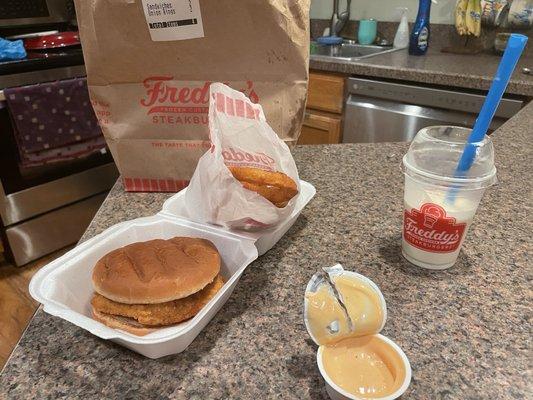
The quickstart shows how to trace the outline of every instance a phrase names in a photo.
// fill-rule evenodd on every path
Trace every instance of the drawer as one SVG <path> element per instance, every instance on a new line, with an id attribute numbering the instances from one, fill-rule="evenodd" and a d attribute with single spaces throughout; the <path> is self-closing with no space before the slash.
<path id="1" fill-rule="evenodd" d="M 303 125 L 299 139 L 297 144 L 335 144 L 341 142 L 341 132 L 342 120 L 340 115 L 325 113 L 313 110 L 306 110 L 304 117 Z"/>

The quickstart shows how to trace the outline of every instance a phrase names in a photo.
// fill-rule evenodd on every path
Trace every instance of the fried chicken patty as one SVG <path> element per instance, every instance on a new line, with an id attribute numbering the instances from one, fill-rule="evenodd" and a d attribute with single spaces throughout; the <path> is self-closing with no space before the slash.
<path id="1" fill-rule="evenodd" d="M 223 278 L 218 274 L 214 280 L 203 289 L 187 297 L 167 302 L 155 304 L 124 304 L 113 301 L 97 293 L 96 292 L 91 302 L 95 310 L 101 313 L 131 318 L 144 325 L 153 326 L 169 325 L 181 322 L 191 318 L 197 314 L 216 294 L 221 289 L 224 284 Z"/>

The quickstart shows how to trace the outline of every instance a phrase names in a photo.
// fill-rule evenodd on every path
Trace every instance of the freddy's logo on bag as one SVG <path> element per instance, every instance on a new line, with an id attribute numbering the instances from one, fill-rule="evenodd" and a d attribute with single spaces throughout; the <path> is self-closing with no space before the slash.
<path id="1" fill-rule="evenodd" d="M 203 86 L 194 88 L 186 87 L 177 88 L 168 83 L 174 79 L 170 76 L 158 76 L 154 77 L 149 77 L 144 80 L 143 85 L 147 89 L 145 98 L 140 100 L 141 106 L 150 107 L 157 103 L 185 104 L 206 105 L 209 99 L 209 87 L 212 82 L 205 82 Z"/>
<path id="2" fill-rule="evenodd" d="M 210 82 L 206 82 L 201 86 L 193 88 L 189 87 L 175 87 L 168 83 L 174 79 L 170 76 L 158 76 L 146 78 L 142 83 L 146 89 L 146 96 L 139 101 L 141 105 L 148 108 L 147 114 L 152 116 L 152 123 L 157 124 L 205 125 L 208 125 L 208 110 L 209 90 Z"/>
<path id="3" fill-rule="evenodd" d="M 275 170 L 275 160 L 271 157 L 263 153 L 258 152 L 254 153 L 244 151 L 236 149 L 230 147 L 222 150 L 222 155 L 224 159 L 224 163 L 229 166 L 250 167 L 260 168 L 264 170 L 273 171 Z"/>
<path id="4" fill-rule="evenodd" d="M 197 87 L 185 86 L 173 86 L 180 83 L 174 81 L 174 77 L 170 76 L 156 76 L 146 78 L 143 82 L 146 92 L 144 98 L 140 99 L 140 104 L 148 109 L 147 114 L 152 116 L 152 122 L 159 124 L 192 124 L 196 125 L 201 124 L 208 125 L 209 97 L 209 89 L 211 82 L 198 83 Z M 253 81 L 246 81 L 246 88 L 239 90 L 245 94 L 248 92 L 252 102 L 256 103 L 260 100 L 253 88 Z"/>
<path id="5" fill-rule="evenodd" d="M 420 210 L 414 209 L 404 211 L 404 227 L 403 231 L 404 239 L 411 245 L 420 249 L 432 252 L 443 253 L 452 252 L 458 249 L 460 243 L 466 227 L 466 223 L 456 223 L 456 219 L 452 217 L 447 217 L 446 212 L 441 206 L 431 203 L 424 203 Z"/>

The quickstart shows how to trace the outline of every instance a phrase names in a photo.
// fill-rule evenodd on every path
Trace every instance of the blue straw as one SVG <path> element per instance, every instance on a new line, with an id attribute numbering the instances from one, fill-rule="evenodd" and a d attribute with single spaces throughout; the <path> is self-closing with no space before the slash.
<path id="1" fill-rule="evenodd" d="M 471 133 L 468 138 L 465 148 L 458 164 L 455 175 L 457 177 L 464 177 L 466 172 L 471 168 L 476 154 L 476 147 L 475 143 L 482 141 L 488 129 L 507 86 L 512 74 L 528 40 L 527 36 L 519 34 L 511 34 L 492 84 Z"/>
<path id="2" fill-rule="evenodd" d="M 465 177 L 467 172 L 471 167 L 475 159 L 477 146 L 482 142 L 488 129 L 514 70 L 528 40 L 527 36 L 519 34 L 511 34 L 488 94 L 485 100 L 471 133 L 468 138 L 464 149 L 455 172 L 455 177 Z M 453 186 L 448 193 L 447 198 L 448 202 L 453 203 L 456 194 L 458 189 Z"/>

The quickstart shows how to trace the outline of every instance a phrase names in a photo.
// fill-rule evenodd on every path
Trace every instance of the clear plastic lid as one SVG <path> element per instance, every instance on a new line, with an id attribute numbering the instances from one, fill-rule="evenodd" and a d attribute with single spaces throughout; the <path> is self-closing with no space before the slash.
<path id="1" fill-rule="evenodd" d="M 385 299 L 376 284 L 366 277 L 354 272 L 345 270 L 338 264 L 332 267 L 324 268 L 312 277 L 307 286 L 304 303 L 304 321 L 309 334 L 315 343 L 319 345 L 334 343 L 345 338 L 365 336 L 379 333 L 385 324 L 387 313 Z"/>
<path id="2" fill-rule="evenodd" d="M 434 126 L 421 129 L 414 138 L 407 153 L 403 158 L 404 172 L 415 178 L 437 184 L 451 185 L 474 189 L 488 187 L 496 182 L 496 169 L 494 165 L 494 151 L 491 139 L 486 135 L 483 141 L 472 144 L 476 147 L 476 155 L 471 168 L 461 177 L 455 177 L 456 169 L 464 149 L 471 130 L 466 128 L 451 126 Z"/>

